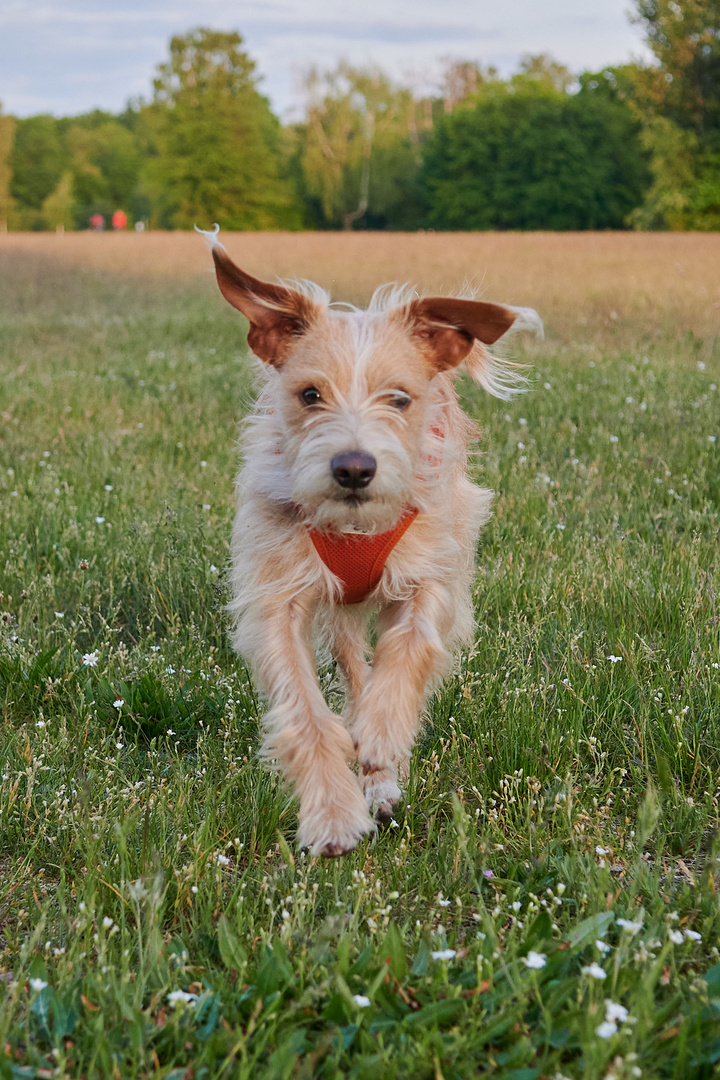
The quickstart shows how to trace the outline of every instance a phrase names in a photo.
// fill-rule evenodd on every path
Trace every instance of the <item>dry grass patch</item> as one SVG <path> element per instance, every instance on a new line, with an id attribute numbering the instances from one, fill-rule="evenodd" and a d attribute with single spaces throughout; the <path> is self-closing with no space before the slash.
<path id="1" fill-rule="evenodd" d="M 234 258 L 256 276 L 308 277 L 329 288 L 335 298 L 365 304 L 377 284 L 388 281 L 412 282 L 424 291 L 454 292 L 468 282 L 486 297 L 536 307 L 546 321 L 550 334 L 565 340 L 592 340 L 609 344 L 628 333 L 657 335 L 689 333 L 703 337 L 716 334 L 720 328 L 720 236 L 716 234 L 640 233 L 342 233 L 225 233 L 223 239 Z M 42 234 L 10 234 L 0 237 L 0 270 L 11 269 L 14 262 L 35 262 L 112 274 L 187 279 L 211 273 L 211 262 L 199 237 L 193 233 L 97 234 L 85 232 L 62 235 Z"/>

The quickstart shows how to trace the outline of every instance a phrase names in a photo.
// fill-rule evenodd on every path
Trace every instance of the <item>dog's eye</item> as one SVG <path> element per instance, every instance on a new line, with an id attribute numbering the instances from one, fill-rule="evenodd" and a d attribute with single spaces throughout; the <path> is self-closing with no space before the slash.
<path id="1" fill-rule="evenodd" d="M 395 390 L 390 395 L 390 404 L 395 408 L 401 411 L 406 410 L 412 402 L 412 398 L 410 394 L 400 390 Z"/>
<path id="2" fill-rule="evenodd" d="M 305 405 L 312 406 L 321 403 L 323 399 L 319 391 L 314 387 L 308 387 L 301 392 L 300 395 L 301 400 Z"/>

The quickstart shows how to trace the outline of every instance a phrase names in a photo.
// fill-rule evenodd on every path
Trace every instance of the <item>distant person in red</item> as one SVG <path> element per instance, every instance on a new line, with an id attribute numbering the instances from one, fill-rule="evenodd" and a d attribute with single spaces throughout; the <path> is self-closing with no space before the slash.
<path id="1" fill-rule="evenodd" d="M 112 216 L 112 226 L 113 230 L 117 231 L 126 230 L 128 222 L 127 215 L 121 209 L 117 209 Z"/>
<path id="2" fill-rule="evenodd" d="M 90 217 L 89 222 L 90 228 L 95 231 L 103 231 L 105 226 L 105 220 L 102 214 L 96 213 Z"/>

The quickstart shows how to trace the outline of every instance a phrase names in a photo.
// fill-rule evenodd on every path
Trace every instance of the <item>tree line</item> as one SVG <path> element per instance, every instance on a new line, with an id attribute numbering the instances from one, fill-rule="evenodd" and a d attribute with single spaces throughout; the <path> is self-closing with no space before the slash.
<path id="1" fill-rule="evenodd" d="M 436 94 L 421 93 L 378 70 L 362 70 L 343 63 L 329 72 L 309 71 L 305 81 L 306 104 L 302 121 L 283 126 L 258 88 L 257 72 L 240 35 L 201 28 L 171 39 L 168 59 L 157 68 L 151 100 L 132 103 L 119 115 L 98 111 L 75 117 L 36 116 L 20 119 L 0 113 L 0 229 L 81 229 L 121 208 L 131 221 L 157 228 L 186 228 L 218 221 L 224 229 L 497 229 L 720 228 L 720 0 L 634 0 L 634 18 L 643 25 L 655 63 L 625 65 L 576 76 L 547 56 L 527 57 L 509 79 L 475 62 L 449 64 Z"/>

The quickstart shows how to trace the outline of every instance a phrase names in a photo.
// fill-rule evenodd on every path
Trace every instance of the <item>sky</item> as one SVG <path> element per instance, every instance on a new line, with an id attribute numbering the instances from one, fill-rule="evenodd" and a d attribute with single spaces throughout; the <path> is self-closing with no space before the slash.
<path id="1" fill-rule="evenodd" d="M 474 60 L 495 65 L 504 76 L 515 70 L 523 54 L 547 52 L 574 71 L 595 70 L 636 57 L 649 57 L 640 29 L 628 20 L 631 0 L 362 0 L 205 0 L 0 0 L 0 100 L 4 111 L 23 116 L 46 112 L 59 116 L 78 114 L 96 108 L 119 112 L 129 100 L 151 95 L 153 69 L 167 57 L 169 38 L 197 26 L 240 31 L 261 77 L 260 88 L 283 120 L 300 116 L 302 73 L 312 66 L 327 69 L 343 58 L 359 65 L 375 65 L 422 91 L 435 87 L 444 60 Z"/>

